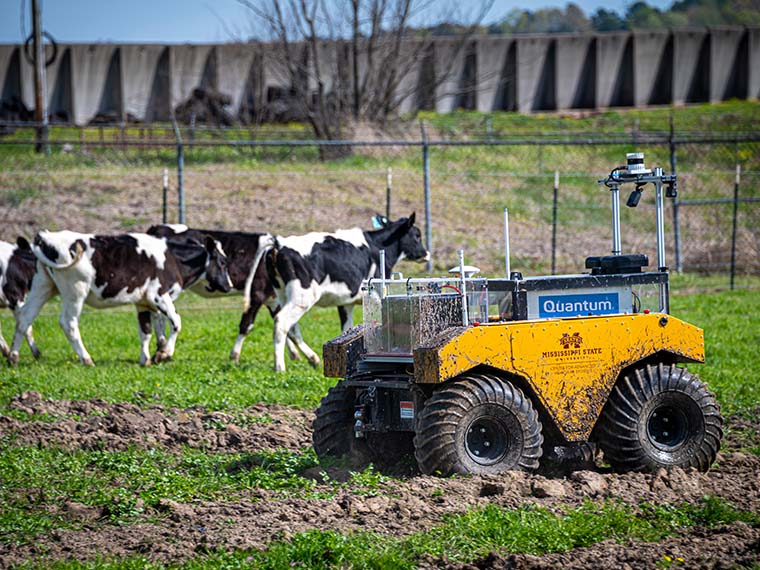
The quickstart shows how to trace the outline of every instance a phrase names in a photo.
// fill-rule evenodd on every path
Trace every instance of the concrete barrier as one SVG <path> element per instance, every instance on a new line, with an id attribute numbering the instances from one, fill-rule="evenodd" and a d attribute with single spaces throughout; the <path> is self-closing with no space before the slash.
<path id="1" fill-rule="evenodd" d="M 505 76 L 505 67 L 510 46 L 514 43 L 512 38 L 496 37 L 491 38 L 487 37 L 478 39 L 477 44 L 477 110 L 483 112 L 490 112 L 503 109 L 503 94 L 509 82 L 515 82 L 514 73 L 511 77 Z"/>
<path id="2" fill-rule="evenodd" d="M 447 38 L 435 42 L 435 81 L 436 85 L 435 108 L 437 112 L 445 113 L 453 111 L 460 107 L 459 100 L 465 90 L 463 82 L 465 55 L 468 46 L 458 39 Z"/>
<path id="3" fill-rule="evenodd" d="M 760 98 L 760 28 L 748 29 L 749 43 L 749 69 L 750 71 L 748 91 L 748 98 L 752 99 L 756 99 Z"/>
<path id="4" fill-rule="evenodd" d="M 196 87 L 203 87 L 216 89 L 218 84 L 217 63 L 217 54 L 216 47 L 211 45 L 175 45 L 170 47 L 171 68 L 170 76 L 171 108 L 174 109 L 189 98 Z"/>
<path id="5" fill-rule="evenodd" d="M 595 37 L 586 34 L 582 35 L 561 36 L 557 38 L 556 57 L 556 97 L 557 109 L 590 109 L 596 107 L 596 54 L 597 46 Z"/>
<path id="6" fill-rule="evenodd" d="M 552 110 L 556 108 L 555 82 L 556 78 L 556 41 L 550 37 L 517 38 L 517 67 L 516 71 L 517 85 L 517 110 L 521 112 L 527 112 L 543 110 Z"/>
<path id="7" fill-rule="evenodd" d="M 710 70 L 710 37 L 707 30 L 676 30 L 674 34 L 674 69 L 673 102 L 677 104 L 704 101 L 709 100 Z"/>
<path id="8" fill-rule="evenodd" d="M 608 34 L 600 34 L 597 39 L 597 80 L 596 101 L 597 107 L 604 108 L 616 106 L 629 106 L 633 104 L 633 70 L 631 48 L 631 33 L 610 33 Z"/>
<path id="9" fill-rule="evenodd" d="M 402 61 L 396 78 L 398 109 L 401 113 L 427 109 L 448 112 L 458 109 L 533 111 L 651 105 L 760 98 L 760 28 L 719 28 L 637 32 L 475 37 L 465 43 L 455 38 L 436 38 L 431 41 L 407 40 L 401 45 Z M 51 115 L 83 125 L 96 117 L 135 118 L 142 121 L 168 121 L 177 106 L 187 101 L 196 87 L 210 87 L 231 97 L 231 115 L 250 117 L 264 109 L 281 109 L 270 116 L 288 117 L 287 106 L 292 104 L 291 76 L 283 62 L 281 47 L 267 44 L 177 45 L 131 44 L 60 44 L 58 57 L 47 69 L 47 99 Z M 17 45 L 0 45 L 0 96 L 5 103 L 19 97 L 28 109 L 34 109 L 33 69 Z M 349 90 L 353 79 L 350 49 L 344 44 L 320 44 L 320 61 L 325 91 Z M 292 57 L 312 70 L 299 76 L 308 92 L 317 90 L 313 61 L 306 61 L 305 44 L 293 45 Z M 366 53 L 358 58 L 361 78 L 367 66 Z"/>
<path id="10" fill-rule="evenodd" d="M 645 32 L 635 32 L 633 36 L 634 84 L 634 95 L 633 102 L 634 106 L 640 107 L 652 104 L 668 104 L 672 102 L 672 95 L 673 51 L 671 35 L 669 31 L 647 31 Z"/>
<path id="11" fill-rule="evenodd" d="M 76 88 L 74 94 L 73 120 L 78 124 L 85 124 L 98 114 L 112 116 L 117 120 L 121 119 L 123 112 L 121 65 L 121 53 L 119 47 L 111 44 L 86 44 L 70 46 L 73 65 L 72 70 L 72 81 Z"/>
<path id="12" fill-rule="evenodd" d="M 235 115 L 239 114 L 244 108 L 254 110 L 260 106 L 263 93 L 263 72 L 261 58 L 257 56 L 257 47 L 253 44 L 223 44 L 216 47 L 217 83 L 216 88 L 222 93 L 231 97 L 230 112 Z"/>
<path id="13" fill-rule="evenodd" d="M 726 100 L 735 97 L 746 98 L 748 70 L 748 58 L 741 52 L 742 42 L 745 36 L 745 30 L 740 28 L 714 28 L 710 30 L 711 39 L 710 86 L 710 101 L 714 102 Z"/>
<path id="14" fill-rule="evenodd" d="M 136 45 L 132 44 L 121 46 L 122 75 L 124 79 L 122 90 L 124 111 L 142 121 L 165 121 L 171 118 L 170 98 L 170 68 L 169 47 L 160 45 Z"/>

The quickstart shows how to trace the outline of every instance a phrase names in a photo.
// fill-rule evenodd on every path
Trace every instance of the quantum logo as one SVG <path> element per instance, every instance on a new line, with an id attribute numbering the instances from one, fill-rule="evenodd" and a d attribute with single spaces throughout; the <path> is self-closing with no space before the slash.
<path id="1" fill-rule="evenodd" d="M 550 318 L 614 314 L 619 313 L 619 298 L 617 293 L 610 292 L 608 293 L 578 294 L 572 295 L 539 295 L 538 300 L 539 318 Z"/>
<path id="2" fill-rule="evenodd" d="M 583 339 L 577 331 L 571 335 L 567 333 L 563 333 L 562 337 L 559 339 L 559 343 L 564 349 L 575 348 L 580 348 L 583 343 Z"/>

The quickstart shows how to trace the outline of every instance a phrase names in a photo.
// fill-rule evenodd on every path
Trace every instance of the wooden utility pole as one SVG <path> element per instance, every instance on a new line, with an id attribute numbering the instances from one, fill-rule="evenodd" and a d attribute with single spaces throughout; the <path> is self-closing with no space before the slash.
<path id="1" fill-rule="evenodd" d="M 42 40 L 42 30 L 39 0 L 32 0 L 32 14 L 34 65 L 35 113 L 36 129 L 37 134 L 35 150 L 49 155 L 50 149 L 47 143 L 48 131 L 47 92 L 45 66 L 45 52 Z"/>

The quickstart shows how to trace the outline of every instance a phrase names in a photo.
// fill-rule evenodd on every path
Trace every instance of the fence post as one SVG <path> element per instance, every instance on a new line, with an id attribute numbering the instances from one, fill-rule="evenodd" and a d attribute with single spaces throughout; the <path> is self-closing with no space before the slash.
<path id="1" fill-rule="evenodd" d="M 432 273 L 433 264 L 432 259 L 433 252 L 432 243 L 431 199 L 430 192 L 430 160 L 428 139 L 425 126 L 424 121 L 420 121 L 421 135 L 422 136 L 423 164 L 424 197 L 425 205 L 426 241 L 426 246 L 430 256 L 426 265 L 426 269 L 428 273 Z"/>
<path id="2" fill-rule="evenodd" d="M 737 221 L 738 217 L 739 191 L 741 171 L 741 165 L 737 161 L 736 166 L 736 170 L 734 190 L 733 209 L 732 235 L 731 250 L 730 289 L 734 291 L 735 284 L 736 262 Z"/>
<path id="3" fill-rule="evenodd" d="M 184 160 L 184 153 L 182 139 L 180 130 L 175 119 L 173 121 L 174 131 L 177 143 L 177 173 L 178 195 L 179 223 L 181 224 L 185 224 L 185 202 L 183 182 Z"/>
<path id="4" fill-rule="evenodd" d="M 554 178 L 552 212 L 552 240 L 551 263 L 551 275 L 556 275 L 556 254 L 557 232 L 558 201 L 559 171 L 555 169 Z"/>
<path id="5" fill-rule="evenodd" d="M 167 221 L 168 187 L 168 169 L 164 167 L 163 172 L 163 178 L 162 209 L 162 223 L 167 225 Z"/>
<path id="6" fill-rule="evenodd" d="M 674 240 L 675 258 L 676 272 L 681 273 L 683 269 L 681 254 L 681 246 L 680 223 L 679 213 L 680 205 L 678 195 L 673 198 L 673 222 Z M 670 117 L 670 131 L 669 138 L 670 164 L 671 174 L 677 175 L 677 164 L 676 147 L 674 131 L 674 119 L 672 111 Z"/>
<path id="7" fill-rule="evenodd" d="M 391 205 L 392 183 L 392 168 L 388 166 L 386 176 L 386 217 L 389 221 L 391 217 Z"/>

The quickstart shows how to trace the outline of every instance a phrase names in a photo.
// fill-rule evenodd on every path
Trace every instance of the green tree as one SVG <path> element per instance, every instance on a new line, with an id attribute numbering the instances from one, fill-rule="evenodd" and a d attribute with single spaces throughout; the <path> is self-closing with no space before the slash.
<path id="1" fill-rule="evenodd" d="M 628 28 L 628 26 L 626 22 L 617 12 L 600 8 L 591 16 L 591 23 L 594 30 L 599 31 L 609 31 L 624 30 Z"/>
<path id="2" fill-rule="evenodd" d="M 663 21 L 662 14 L 659 10 L 650 6 L 645 1 L 638 1 L 629 6 L 626 12 L 626 21 L 631 29 L 648 29 L 661 28 L 665 25 Z"/>

